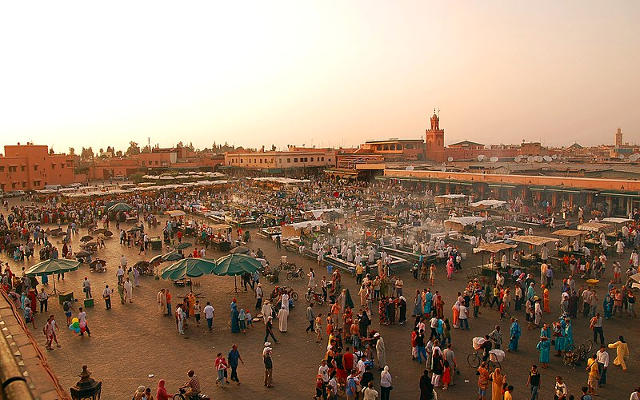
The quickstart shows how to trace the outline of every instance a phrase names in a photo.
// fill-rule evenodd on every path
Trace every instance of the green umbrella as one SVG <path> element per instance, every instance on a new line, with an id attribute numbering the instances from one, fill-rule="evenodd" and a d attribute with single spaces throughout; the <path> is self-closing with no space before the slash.
<path id="1" fill-rule="evenodd" d="M 37 276 L 50 275 L 59 273 L 63 273 L 77 270 L 80 264 L 78 261 L 66 259 L 49 259 L 36 264 L 29 268 L 25 273 L 28 276 Z M 54 293 L 56 292 L 55 285 L 55 279 L 53 279 L 54 285 Z"/>
<path id="2" fill-rule="evenodd" d="M 179 243 L 175 248 L 177 250 L 185 249 L 192 246 L 192 244 L 188 242 L 181 242 L 183 243 Z"/>
<path id="3" fill-rule="evenodd" d="M 263 266 L 256 258 L 243 254 L 229 254 L 220 258 L 216 262 L 217 265 L 213 272 L 216 275 L 223 275 L 234 276 L 241 275 L 247 272 L 251 274 Z"/>
<path id="4" fill-rule="evenodd" d="M 126 212 L 131 210 L 134 208 L 129 205 L 125 203 L 116 203 L 108 208 L 109 213 L 110 212 Z"/>
<path id="5" fill-rule="evenodd" d="M 184 255 L 177 252 L 171 252 L 162 256 L 162 261 L 176 261 L 184 258 Z"/>
<path id="6" fill-rule="evenodd" d="M 211 274 L 216 266 L 215 262 L 211 260 L 200 258 L 185 258 L 163 269 L 160 276 L 164 279 L 169 279 L 174 280 L 181 279 L 185 277 L 199 277 L 204 275 Z"/>

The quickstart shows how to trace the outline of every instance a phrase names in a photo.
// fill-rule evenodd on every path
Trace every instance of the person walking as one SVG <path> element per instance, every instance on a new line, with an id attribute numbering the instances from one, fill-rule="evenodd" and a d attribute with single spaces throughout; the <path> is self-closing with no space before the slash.
<path id="1" fill-rule="evenodd" d="M 528 376 L 527 384 L 530 388 L 530 393 L 531 395 L 530 400 L 538 400 L 538 394 L 540 386 L 540 375 L 537 368 L 537 365 L 533 364 Z"/>
<path id="2" fill-rule="evenodd" d="M 161 315 L 164 315 L 166 311 L 166 297 L 165 290 L 163 287 L 157 294 L 157 301 L 158 309 Z"/>
<path id="3" fill-rule="evenodd" d="M 594 314 L 596 315 L 592 317 L 590 321 L 590 327 L 593 331 L 593 340 L 594 344 L 598 344 L 598 336 L 599 336 L 601 344 L 604 344 L 603 323 L 603 319 L 599 312 Z"/>
<path id="4" fill-rule="evenodd" d="M 282 333 L 286 333 L 288 328 L 288 318 L 289 312 L 288 307 L 286 307 L 284 303 L 283 303 L 279 311 L 277 316 L 278 318 L 279 327 L 279 331 Z"/>
<path id="5" fill-rule="evenodd" d="M 598 365 L 598 372 L 600 377 L 598 383 L 598 387 L 601 387 L 606 384 L 607 369 L 608 369 L 610 358 L 605 345 L 602 343 L 600 348 L 596 353 L 596 357 Z"/>
<path id="6" fill-rule="evenodd" d="M 222 353 L 218 353 L 214 363 L 217 373 L 216 386 L 224 382 L 229 383 L 228 379 L 226 379 L 228 365 Z"/>
<path id="7" fill-rule="evenodd" d="M 110 287 L 109 289 L 109 285 L 106 285 L 104 290 L 103 291 L 102 296 L 105 302 L 106 309 L 109 310 L 111 309 L 111 296 L 113 292 L 113 291 Z"/>
<path id="8" fill-rule="evenodd" d="M 521 328 L 519 324 L 517 319 L 512 317 L 511 320 L 512 323 L 510 329 L 510 343 L 509 341 L 508 351 L 518 352 L 518 347 L 519 339 L 521 335 Z"/>
<path id="9" fill-rule="evenodd" d="M 229 365 L 231 369 L 231 374 L 230 379 L 236 382 L 239 386 L 240 382 L 237 373 L 238 361 L 242 362 L 244 366 L 244 361 L 243 361 L 239 352 L 236 344 L 233 344 L 231 349 L 228 354 L 227 358 Z"/>
<path id="10" fill-rule="evenodd" d="M 306 313 L 307 320 L 309 324 L 305 331 L 307 333 L 312 332 L 312 334 L 315 330 L 314 329 L 314 325 L 315 317 L 313 309 L 313 303 L 310 303 L 307 308 Z"/>
<path id="11" fill-rule="evenodd" d="M 381 373 L 380 383 L 381 391 L 380 396 L 381 394 L 380 400 L 390 400 L 390 395 L 392 388 L 392 376 L 389 371 L 389 367 L 385 365 L 384 369 Z"/>
<path id="12" fill-rule="evenodd" d="M 256 300 L 256 309 L 259 310 L 262 308 L 262 304 L 264 293 L 262 287 L 260 283 L 258 283 L 255 290 Z"/>
<path id="13" fill-rule="evenodd" d="M 87 319 L 87 314 L 83 309 L 82 307 L 79 307 L 78 311 L 79 311 L 78 315 L 78 319 L 81 331 L 79 336 L 84 336 L 84 331 L 86 331 L 88 336 L 91 337 L 91 333 L 88 326 Z M 83 328 L 84 326 L 84 330 L 83 332 Z"/>
<path id="14" fill-rule="evenodd" d="M 214 317 L 214 308 L 208 300 L 203 310 L 207 323 L 208 329 L 211 333 L 212 330 Z"/>
<path id="15" fill-rule="evenodd" d="M 621 366 L 622 370 L 625 371 L 627 370 L 625 359 L 629 357 L 629 351 L 627 343 L 625 341 L 623 336 L 619 336 L 618 340 L 614 343 L 608 345 L 608 348 L 612 349 L 616 348 L 616 357 L 612 364 Z"/>
<path id="16" fill-rule="evenodd" d="M 271 337 L 275 343 L 279 343 L 278 342 L 273 333 L 273 327 L 272 318 L 270 315 L 267 319 L 267 322 L 265 326 L 265 336 L 264 341 L 267 342 L 269 336 L 271 336 Z"/>
<path id="17" fill-rule="evenodd" d="M 92 298 L 91 291 L 91 286 L 90 282 L 87 277 L 85 277 L 82 283 L 82 289 L 87 299 Z"/>
<path id="18" fill-rule="evenodd" d="M 182 304 L 178 304 L 177 308 L 176 309 L 175 316 L 177 325 L 177 329 L 180 335 L 184 335 L 184 333 L 183 326 L 185 317 L 185 313 L 182 308 Z"/>
<path id="19" fill-rule="evenodd" d="M 268 388 L 273 387 L 272 382 L 273 371 L 272 350 L 270 342 L 264 342 L 264 348 L 262 353 L 265 370 L 264 386 Z"/>
<path id="20" fill-rule="evenodd" d="M 52 342 L 55 341 L 57 347 L 59 348 L 61 347 L 57 339 L 56 331 L 60 330 L 59 329 L 54 319 L 54 315 L 50 315 L 47 322 L 43 328 L 43 332 L 47 340 L 46 345 L 46 350 L 53 350 L 52 346 Z"/>
<path id="21" fill-rule="evenodd" d="M 40 312 L 47 312 L 48 310 L 48 294 L 46 293 L 44 288 L 41 288 L 41 290 L 37 297 L 39 301 L 40 307 Z"/>
<path id="22" fill-rule="evenodd" d="M 129 277 L 128 276 L 125 280 L 124 285 L 125 299 L 125 303 L 128 299 L 129 303 L 132 303 L 132 293 L 133 285 Z"/>
<path id="23" fill-rule="evenodd" d="M 374 339 L 378 338 L 377 339 L 375 347 L 376 349 L 376 358 L 378 365 L 380 371 L 384 368 L 382 367 L 386 365 L 386 348 L 385 343 L 383 339 L 377 331 L 374 335 Z"/>

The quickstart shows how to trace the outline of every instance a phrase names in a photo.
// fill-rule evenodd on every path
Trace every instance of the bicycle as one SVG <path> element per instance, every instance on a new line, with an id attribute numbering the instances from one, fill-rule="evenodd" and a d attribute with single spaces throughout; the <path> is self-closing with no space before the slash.
<path id="1" fill-rule="evenodd" d="M 473 352 L 467 355 L 467 362 L 469 366 L 474 369 L 478 369 L 483 360 L 482 352 L 478 351 Z M 497 368 L 501 368 L 500 362 L 492 358 L 491 354 L 487 360 L 487 369 L 491 372 Z"/>

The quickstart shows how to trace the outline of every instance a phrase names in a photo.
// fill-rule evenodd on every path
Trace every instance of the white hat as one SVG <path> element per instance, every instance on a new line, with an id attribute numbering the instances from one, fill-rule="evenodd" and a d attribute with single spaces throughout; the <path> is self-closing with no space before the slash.
<path id="1" fill-rule="evenodd" d="M 374 335 L 374 338 L 380 337 L 380 335 L 377 331 Z"/>
<path id="2" fill-rule="evenodd" d="M 265 342 L 264 345 L 264 347 L 268 347 L 272 345 L 271 344 L 270 342 Z"/>

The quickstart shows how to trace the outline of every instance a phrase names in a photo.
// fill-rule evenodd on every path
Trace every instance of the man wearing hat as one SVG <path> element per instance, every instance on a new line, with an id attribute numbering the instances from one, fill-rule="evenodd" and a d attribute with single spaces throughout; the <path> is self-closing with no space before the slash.
<path id="1" fill-rule="evenodd" d="M 268 388 L 273 387 L 272 382 L 272 371 L 273 367 L 272 358 L 272 350 L 270 342 L 264 342 L 264 348 L 262 354 L 265 368 L 265 372 L 264 385 Z"/>

